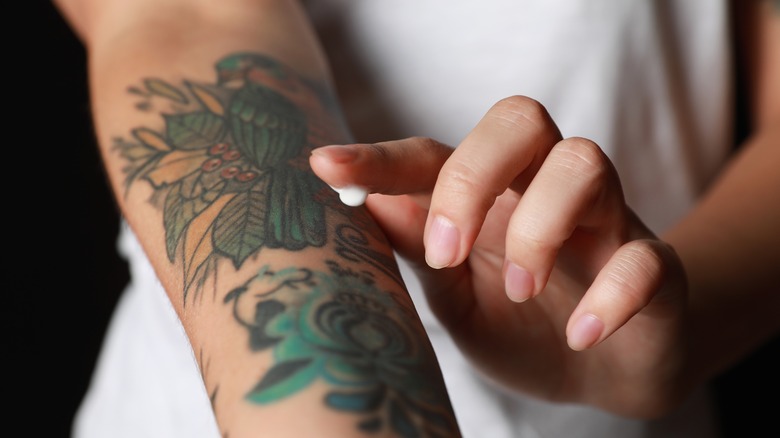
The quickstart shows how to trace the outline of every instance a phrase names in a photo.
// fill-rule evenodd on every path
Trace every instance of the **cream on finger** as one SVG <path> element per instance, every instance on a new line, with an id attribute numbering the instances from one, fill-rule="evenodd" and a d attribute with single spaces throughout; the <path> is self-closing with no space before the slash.
<path id="1" fill-rule="evenodd" d="M 338 193 L 339 193 L 340 200 L 346 205 L 354 207 L 363 205 L 368 195 L 368 190 L 359 186 L 347 186 L 342 188 L 330 187 Z"/>

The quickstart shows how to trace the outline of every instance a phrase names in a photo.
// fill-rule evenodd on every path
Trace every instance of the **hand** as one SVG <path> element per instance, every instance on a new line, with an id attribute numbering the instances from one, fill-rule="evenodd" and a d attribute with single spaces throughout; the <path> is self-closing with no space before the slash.
<path id="1" fill-rule="evenodd" d="M 675 405 L 684 392 L 686 277 L 676 252 L 649 230 L 625 203 L 618 174 L 597 144 L 584 138 L 564 138 L 542 104 L 519 95 L 498 102 L 455 149 L 431 139 L 412 138 L 375 144 L 329 146 L 315 150 L 309 161 L 316 174 L 332 187 L 363 186 L 371 192 L 365 204 L 384 230 L 397 252 L 411 263 L 420 278 L 432 310 L 468 358 L 494 383 L 552 401 L 586 403 L 624 416 L 655 417 Z"/>

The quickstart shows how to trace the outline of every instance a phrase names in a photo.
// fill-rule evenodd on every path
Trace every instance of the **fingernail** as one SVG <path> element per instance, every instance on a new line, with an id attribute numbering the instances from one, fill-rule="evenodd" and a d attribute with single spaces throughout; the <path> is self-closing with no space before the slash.
<path id="1" fill-rule="evenodd" d="M 450 265 L 455 259 L 459 246 L 459 241 L 460 237 L 459 232 L 455 225 L 449 220 L 441 216 L 436 216 L 430 228 L 426 241 L 426 261 L 431 268 L 439 269 Z"/>
<path id="2" fill-rule="evenodd" d="M 355 160 L 358 155 L 357 149 L 351 146 L 343 145 L 330 145 L 313 149 L 311 154 L 323 157 L 337 163 L 347 163 Z"/>
<path id="3" fill-rule="evenodd" d="M 568 341 L 569 346 L 574 350 L 579 351 L 583 350 L 592 346 L 599 338 L 604 329 L 604 324 L 595 316 L 591 314 L 584 314 L 576 321 L 572 328 Z"/>
<path id="4" fill-rule="evenodd" d="M 505 290 L 509 299 L 516 302 L 524 302 L 532 297 L 534 289 L 534 280 L 532 275 L 524 269 L 513 263 L 509 263 L 505 275 Z"/>

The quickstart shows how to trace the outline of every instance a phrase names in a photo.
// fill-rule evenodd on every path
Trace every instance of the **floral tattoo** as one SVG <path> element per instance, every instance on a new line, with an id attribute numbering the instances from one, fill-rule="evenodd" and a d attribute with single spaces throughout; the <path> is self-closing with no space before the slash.
<path id="1" fill-rule="evenodd" d="M 256 351 L 273 349 L 275 363 L 247 395 L 248 400 L 261 404 L 277 402 L 307 387 L 318 378 L 324 381 L 332 388 L 325 396 L 326 405 L 336 410 L 354 413 L 359 416 L 358 428 L 366 432 L 378 432 L 386 427 L 404 437 L 450 437 L 456 435 L 454 417 L 442 395 L 446 388 L 431 382 L 438 382 L 431 352 L 416 341 L 416 324 L 414 311 L 393 298 L 391 293 L 377 288 L 371 275 L 353 272 L 330 260 L 330 272 L 316 272 L 302 268 L 289 268 L 275 273 L 266 267 L 247 283 L 229 293 L 224 301 L 232 304 L 235 317 L 250 333 L 250 349 Z"/>
<path id="2" fill-rule="evenodd" d="M 184 265 L 185 298 L 192 284 L 201 284 L 214 267 L 216 258 L 228 258 L 237 268 L 263 248 L 281 248 L 293 251 L 309 247 L 322 247 L 326 242 L 325 203 L 333 199 L 331 191 L 309 171 L 305 152 L 314 147 L 343 138 L 341 121 L 332 116 L 330 100 L 315 84 L 302 79 L 283 66 L 262 55 L 242 53 L 226 57 L 216 65 L 217 81 L 216 85 L 186 82 L 180 88 L 157 79 L 144 80 L 144 89 L 133 87 L 130 91 L 147 99 L 137 106 L 148 111 L 152 97 L 159 97 L 170 101 L 175 112 L 164 115 L 165 127 L 159 131 L 143 127 L 132 130 L 133 140 L 115 138 L 115 146 L 129 163 L 126 169 L 128 186 L 141 178 L 153 185 L 156 200 L 162 205 L 168 258 L 173 262 L 179 255 Z"/>
<path id="3" fill-rule="evenodd" d="M 153 188 L 151 202 L 162 210 L 166 253 L 170 262 L 182 264 L 185 305 L 191 290 L 197 297 L 223 267 L 235 272 L 266 249 L 293 251 L 330 246 L 329 258 L 317 269 L 296 266 L 281 268 L 268 266 L 231 281 L 223 300 L 236 322 L 247 330 L 249 353 L 270 352 L 274 361 L 245 396 L 247 402 L 260 406 L 284 401 L 317 382 L 325 382 L 329 388 L 323 401 L 328 408 L 357 416 L 356 427 L 368 435 L 392 431 L 404 437 L 456 437 L 458 429 L 434 355 L 410 301 L 398 299 L 398 291 L 380 289 L 379 283 L 404 288 L 394 257 L 375 248 L 375 244 L 390 247 L 383 234 L 364 208 L 347 208 L 338 199 L 337 194 L 314 175 L 307 164 L 310 149 L 329 143 L 347 142 L 345 125 L 330 93 L 321 85 L 298 76 L 290 69 L 263 55 L 237 52 L 217 62 L 214 83 L 184 81 L 179 86 L 153 77 L 127 90 L 138 98 L 137 109 L 149 112 L 163 104 L 161 128 L 137 127 L 128 138 L 114 138 L 114 146 L 125 160 L 126 190 L 141 182 Z M 206 356 L 201 346 L 199 361 L 207 374 L 218 358 Z M 210 390 L 212 405 L 216 411 L 219 383 Z"/>

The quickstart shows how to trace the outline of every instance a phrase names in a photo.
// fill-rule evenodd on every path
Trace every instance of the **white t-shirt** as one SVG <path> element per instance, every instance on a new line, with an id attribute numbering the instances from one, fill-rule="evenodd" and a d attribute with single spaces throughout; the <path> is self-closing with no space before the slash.
<path id="1" fill-rule="evenodd" d="M 456 146 L 495 101 L 517 93 L 538 99 L 548 110 L 565 136 L 582 136 L 596 141 L 615 162 L 630 206 L 659 234 L 685 214 L 722 166 L 730 150 L 732 97 L 727 2 L 712 0 L 679 0 L 674 2 L 583 0 L 578 1 L 518 0 L 331 0 L 306 2 L 332 64 L 345 110 L 358 141 L 386 140 L 420 134 Z M 130 264 L 132 281 L 118 303 L 89 391 L 74 422 L 74 437 L 218 437 L 218 432 L 192 350 L 171 305 L 133 234 L 123 225 L 118 247 Z M 495 390 L 476 375 L 429 311 L 418 283 L 405 264 L 399 260 L 407 284 L 436 351 L 463 435 L 468 438 L 585 437 L 715 437 L 716 433 L 705 387 L 671 417 L 651 423 L 624 419 L 581 406 L 555 405 Z"/>

